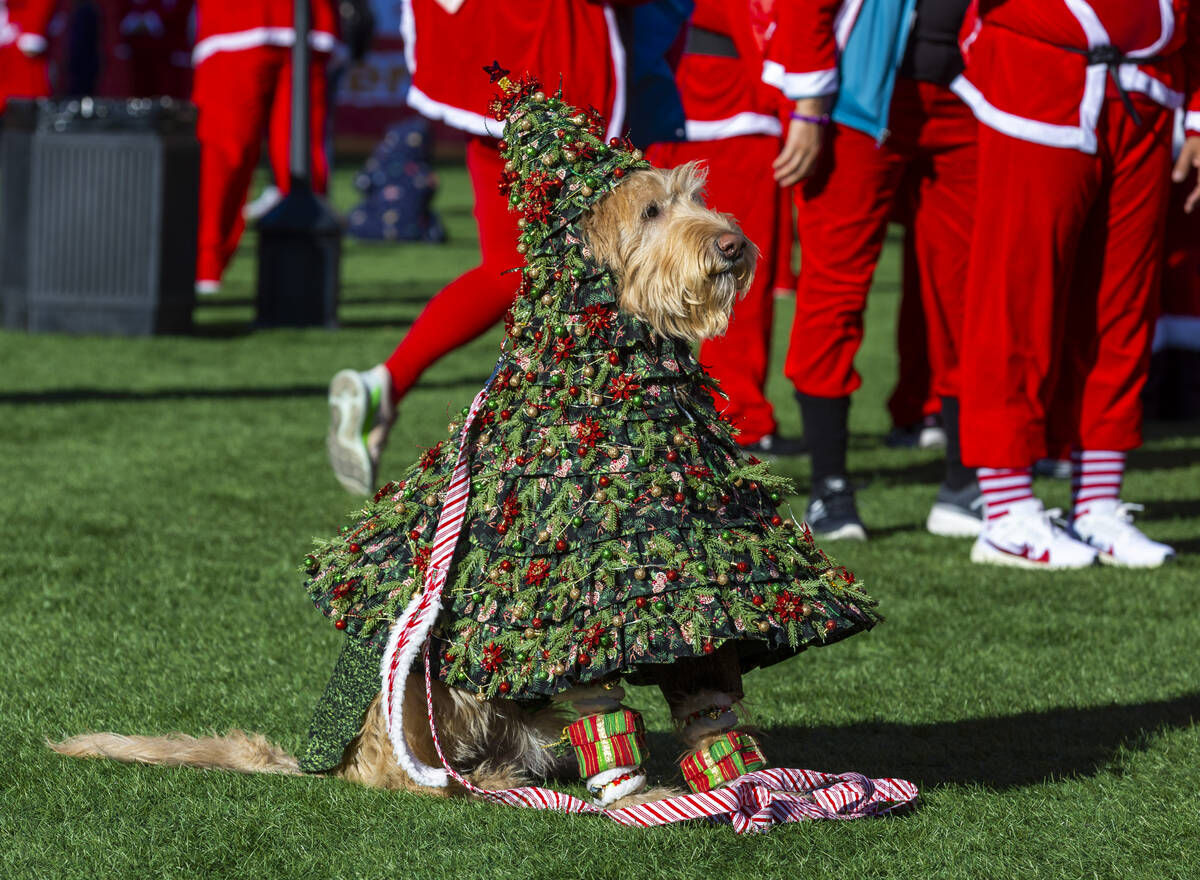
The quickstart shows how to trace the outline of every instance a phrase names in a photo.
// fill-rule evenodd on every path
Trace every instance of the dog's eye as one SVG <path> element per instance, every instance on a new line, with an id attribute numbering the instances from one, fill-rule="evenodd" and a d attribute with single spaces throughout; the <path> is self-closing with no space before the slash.
<path id="1" fill-rule="evenodd" d="M 655 204 L 651 204 L 646 207 L 643 213 L 643 218 L 648 220 L 656 218 L 659 215 L 660 211 L 659 207 Z"/>

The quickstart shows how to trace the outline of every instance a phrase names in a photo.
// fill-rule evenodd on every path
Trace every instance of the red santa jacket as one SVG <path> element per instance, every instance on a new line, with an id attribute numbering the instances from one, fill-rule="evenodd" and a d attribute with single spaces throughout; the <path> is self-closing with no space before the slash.
<path id="1" fill-rule="evenodd" d="M 44 53 L 48 45 L 47 34 L 49 23 L 55 11 L 57 0 L 0 0 L 0 47 L 15 44 L 25 55 L 36 55 Z"/>
<path id="2" fill-rule="evenodd" d="M 979 0 L 965 18 L 962 46 L 967 69 L 951 86 L 983 124 L 1010 136 L 1045 145 L 1096 152 L 1096 124 L 1109 87 L 1110 68 L 1082 54 L 1099 47 L 1112 46 L 1126 59 L 1114 67 L 1122 89 L 1137 92 L 1166 107 L 1186 110 L 1185 124 L 1189 132 L 1200 131 L 1200 20 L 1200 9 L 1189 10 L 1189 0 Z"/>
<path id="3" fill-rule="evenodd" d="M 763 81 L 775 87 L 792 99 L 823 96 L 837 92 L 839 83 L 837 64 L 840 50 L 845 45 L 864 0 L 810 0 L 802 3 L 795 0 L 784 0 L 775 4 L 773 31 L 787 38 L 769 40 L 761 73 Z"/>
<path id="4" fill-rule="evenodd" d="M 686 139 L 690 141 L 705 141 L 750 134 L 779 135 L 783 132 L 780 119 L 786 112 L 786 103 L 779 91 L 762 82 L 763 49 L 762 33 L 756 33 L 756 25 L 766 27 L 766 16 L 756 14 L 750 3 L 725 0 L 696 0 L 690 23 L 693 33 L 708 32 L 728 38 L 736 57 L 686 49 L 677 68 L 676 77 L 685 113 Z"/>
<path id="5" fill-rule="evenodd" d="M 452 13 L 455 4 L 444 0 L 403 0 L 401 23 L 408 69 L 413 80 L 406 100 L 419 113 L 476 135 L 498 137 L 503 127 L 486 110 L 497 89 L 481 69 L 496 60 L 515 77 L 529 72 L 552 90 L 562 81 L 565 99 L 578 107 L 596 106 L 610 122 L 607 137 L 623 134 L 625 106 L 625 54 L 610 3 L 583 0 L 466 0 Z"/>
<path id="6" fill-rule="evenodd" d="M 196 40 L 192 55 L 193 66 L 199 66 L 205 59 L 218 52 L 237 51 L 265 46 L 288 47 L 294 43 L 295 37 L 293 26 L 294 0 L 196 0 Z M 338 19 L 335 0 L 314 0 L 311 4 L 311 26 L 309 42 L 314 51 L 329 53 L 337 47 Z"/>

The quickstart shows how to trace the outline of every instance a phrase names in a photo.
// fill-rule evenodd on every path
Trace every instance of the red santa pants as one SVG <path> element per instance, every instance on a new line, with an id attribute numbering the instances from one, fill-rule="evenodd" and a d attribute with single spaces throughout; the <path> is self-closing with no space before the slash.
<path id="1" fill-rule="evenodd" d="M 193 101 L 198 107 L 197 135 L 201 148 L 197 280 L 219 281 L 245 227 L 241 212 L 258 159 L 264 129 L 268 134 L 268 151 L 276 185 L 286 192 L 289 184 L 291 49 L 278 47 L 259 47 L 245 50 L 218 52 L 203 60 L 194 73 Z M 312 185 L 317 192 L 326 192 L 329 168 L 325 154 L 326 92 L 325 55 L 313 54 L 310 81 L 310 124 L 312 151 Z"/>
<path id="2" fill-rule="evenodd" d="M 699 360 L 718 381 L 729 400 L 716 396 L 716 405 L 739 431 L 738 442 L 750 444 L 777 430 L 772 407 L 764 395 L 774 310 L 773 292 L 778 268 L 777 247 L 781 238 L 779 189 L 766 171 L 779 151 L 779 138 L 749 135 L 711 141 L 655 144 L 647 158 L 659 167 L 672 167 L 690 161 L 702 161 L 708 166 L 707 203 L 713 209 L 734 215 L 747 238 L 760 249 L 754 280 L 748 292 L 735 304 L 729 328 L 723 336 L 702 342 Z"/>
<path id="3" fill-rule="evenodd" d="M 896 82 L 890 113 L 890 137 L 879 146 L 871 137 L 844 126 L 832 126 L 816 174 L 794 187 L 801 258 L 794 322 L 784 371 L 799 392 L 816 397 L 835 398 L 849 395 L 862 384 L 853 362 L 862 339 L 866 298 L 897 196 L 907 186 L 913 187 L 912 246 L 918 263 L 934 394 L 952 396 L 958 393 L 957 358 L 962 311 L 962 293 L 975 204 L 975 120 L 967 108 L 947 88 L 931 83 L 901 79 Z"/>
<path id="4" fill-rule="evenodd" d="M 979 126 L 979 204 L 968 276 L 962 353 L 961 436 L 964 464 L 991 467 L 1026 467 L 1045 456 L 1061 457 L 1071 449 L 1126 451 L 1141 444 L 1141 393 L 1147 372 L 1157 299 L 1170 168 L 1170 114 L 1161 107 L 1138 100 L 1143 125 L 1136 126 L 1118 98 L 1108 99 L 1097 127 L 1099 146 L 1095 155 L 1018 140 Z"/>
<path id="5" fill-rule="evenodd" d="M 48 65 L 46 53 L 31 57 L 27 56 L 17 48 L 16 43 L 0 46 L 0 112 L 2 112 L 9 98 L 32 98 L 48 96 L 50 92 L 48 74 Z"/>
<path id="6" fill-rule="evenodd" d="M 399 345 L 385 363 L 392 380 L 394 400 L 399 400 L 416 382 L 423 371 L 444 355 L 475 338 L 500 321 L 515 299 L 517 283 L 514 276 L 501 274 L 523 263 L 516 249 L 518 231 L 516 214 L 508 210 L 507 199 L 498 193 L 498 183 L 505 164 L 494 139 L 474 138 L 467 145 L 467 166 L 474 193 L 474 213 L 479 231 L 481 264 L 450 283 L 429 301 Z"/>

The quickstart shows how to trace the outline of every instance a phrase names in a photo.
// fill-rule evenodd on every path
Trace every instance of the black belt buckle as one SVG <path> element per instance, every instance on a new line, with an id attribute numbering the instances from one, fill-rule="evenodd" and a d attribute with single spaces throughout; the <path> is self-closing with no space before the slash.
<path id="1" fill-rule="evenodd" d="M 689 28 L 684 53 L 737 59 L 739 55 L 732 37 L 721 33 L 703 28 L 693 26 Z"/>

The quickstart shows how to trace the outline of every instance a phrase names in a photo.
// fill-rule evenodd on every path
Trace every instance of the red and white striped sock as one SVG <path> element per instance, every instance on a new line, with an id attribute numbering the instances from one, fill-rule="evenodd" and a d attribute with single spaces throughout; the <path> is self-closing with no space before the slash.
<path id="1" fill-rule="evenodd" d="M 986 520 L 991 523 L 1008 514 L 1012 504 L 1033 498 L 1032 487 L 1032 468 L 990 468 L 980 467 L 977 471 L 977 477 L 985 503 Z"/>
<path id="2" fill-rule="evenodd" d="M 1072 452 L 1072 516 L 1077 518 L 1090 512 L 1092 503 L 1098 501 L 1115 501 L 1119 499 L 1125 465 L 1125 452 L 1085 450 Z"/>

